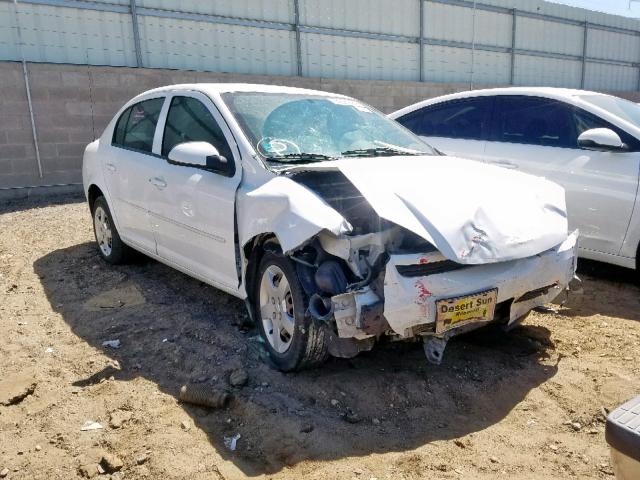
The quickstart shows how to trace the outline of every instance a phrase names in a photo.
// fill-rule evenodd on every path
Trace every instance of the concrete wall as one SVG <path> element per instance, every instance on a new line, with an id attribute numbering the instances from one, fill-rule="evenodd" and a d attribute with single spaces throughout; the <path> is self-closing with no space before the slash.
<path id="1" fill-rule="evenodd" d="M 16 188 L 81 183 L 81 164 L 84 147 L 101 133 L 116 111 L 128 100 L 139 93 L 158 86 L 177 83 L 230 82 L 245 82 L 275 84 L 315 89 L 345 94 L 362 100 L 387 113 L 421 100 L 466 89 L 468 85 L 369 80 L 343 80 L 319 78 L 272 76 L 261 76 L 121 67 L 80 66 L 59 64 L 27 63 L 27 69 L 42 171 L 40 177 L 32 131 L 22 64 L 18 62 L 0 62 L 0 179 L 0 190 L 5 190 L 3 197 L 8 196 L 7 188 L 19 195 Z M 621 96 L 640 101 L 640 92 L 622 92 Z"/>
<path id="2" fill-rule="evenodd" d="M 219 0 L 103 0 L 95 1 L 57 0 L 0 0 L 0 60 L 160 68 L 260 75 L 298 75 L 346 79 L 537 85 L 579 88 L 629 90 L 639 90 L 640 21 L 538 0 Z"/>

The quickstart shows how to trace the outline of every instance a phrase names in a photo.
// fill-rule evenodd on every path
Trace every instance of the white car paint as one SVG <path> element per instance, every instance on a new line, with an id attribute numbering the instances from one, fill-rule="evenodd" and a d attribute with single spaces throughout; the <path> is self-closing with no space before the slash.
<path id="1" fill-rule="evenodd" d="M 423 136 L 426 141 L 446 154 L 468 158 L 510 169 L 514 169 L 544 177 L 565 187 L 570 229 L 580 229 L 579 250 L 580 256 L 632 268 L 637 266 L 636 258 L 640 242 L 640 201 L 638 194 L 640 167 L 640 151 L 597 151 L 576 147 L 570 148 L 491 141 L 491 137 L 479 140 L 433 136 Z M 430 99 L 404 108 L 389 115 L 393 119 L 401 120 L 406 115 L 430 107 L 460 100 L 483 97 L 500 98 L 507 96 L 526 96 L 550 99 L 581 109 L 613 125 L 634 138 L 640 140 L 640 127 L 609 111 L 583 100 L 580 96 L 589 95 L 605 96 L 599 93 L 567 89 L 514 87 L 462 92 Z"/>
<path id="2" fill-rule="evenodd" d="M 499 301 L 515 300 L 507 318 L 510 325 L 536 306 L 546 303 L 567 287 L 575 271 L 575 235 L 568 234 L 562 189 L 550 182 L 517 172 L 509 172 L 459 159 L 437 156 L 366 158 L 346 158 L 277 170 L 269 169 L 221 97 L 226 92 L 281 93 L 315 95 L 339 100 L 342 104 L 371 109 L 350 98 L 322 92 L 285 87 L 236 84 L 195 84 L 169 86 L 143 93 L 126 104 L 109 123 L 101 137 L 86 148 L 83 164 L 83 180 L 87 198 L 96 186 L 104 194 L 123 242 L 162 262 L 240 298 L 247 298 L 248 249 L 261 234 L 275 234 L 284 252 L 290 255 L 317 239 L 326 251 L 343 259 L 355 277 L 362 278 L 371 269 L 368 258 L 387 251 L 395 241 L 413 232 L 439 249 L 416 253 L 408 260 L 406 253 L 391 252 L 386 269 L 389 280 L 384 286 L 384 294 L 365 285 L 340 295 L 343 326 L 350 325 L 349 335 L 338 325 L 339 335 L 363 339 L 374 335 L 353 330 L 360 320 L 361 308 L 383 299 L 391 334 L 406 337 L 415 335 L 411 328 L 435 323 L 435 300 L 466 295 L 485 288 L 499 288 Z M 173 96 L 189 96 L 203 103 L 218 123 L 232 151 L 236 171 L 230 178 L 202 169 L 171 163 L 161 156 L 162 138 L 168 109 Z M 342 172 L 355 186 L 378 215 L 395 223 L 395 228 L 355 235 L 352 225 L 318 193 L 295 180 L 299 172 Z M 118 117 L 130 106 L 149 98 L 165 98 L 154 135 L 152 152 L 143 155 L 111 144 Z M 427 260 L 437 264 L 448 259 L 466 266 L 454 272 L 402 277 L 393 267 L 408 261 L 423 265 Z M 522 296 L 541 289 L 534 298 L 517 302 Z"/>

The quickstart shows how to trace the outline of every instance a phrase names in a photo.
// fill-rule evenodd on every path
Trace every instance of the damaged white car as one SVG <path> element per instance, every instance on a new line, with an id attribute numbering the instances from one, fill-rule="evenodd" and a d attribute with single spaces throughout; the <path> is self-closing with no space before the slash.
<path id="1" fill-rule="evenodd" d="M 274 363 L 284 371 L 316 365 L 331 355 L 350 357 L 384 339 L 423 339 L 428 360 L 439 363 L 449 337 L 492 322 L 511 327 L 536 307 L 545 304 L 567 288 L 575 273 L 576 232 L 568 234 L 563 188 L 541 178 L 438 154 L 412 133 L 369 106 L 346 96 L 293 88 L 237 84 L 196 84 L 170 86 L 149 91 L 129 101 L 107 126 L 101 137 L 86 148 L 83 165 L 83 178 L 101 256 L 110 263 L 123 262 L 132 248 L 245 300 Z"/>

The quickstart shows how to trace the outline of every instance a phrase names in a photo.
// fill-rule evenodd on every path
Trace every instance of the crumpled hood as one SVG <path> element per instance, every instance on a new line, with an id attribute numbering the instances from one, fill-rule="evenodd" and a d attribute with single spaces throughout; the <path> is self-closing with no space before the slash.
<path id="1" fill-rule="evenodd" d="M 360 158 L 344 159 L 331 162 L 331 167 L 339 169 L 365 197 L 378 215 L 415 233 L 433 244 L 449 259 L 462 264 L 490 263 L 528 257 L 549 249 L 565 240 L 568 234 L 564 189 L 558 185 L 542 178 L 459 158 L 444 156 L 401 156 L 395 157 Z"/>

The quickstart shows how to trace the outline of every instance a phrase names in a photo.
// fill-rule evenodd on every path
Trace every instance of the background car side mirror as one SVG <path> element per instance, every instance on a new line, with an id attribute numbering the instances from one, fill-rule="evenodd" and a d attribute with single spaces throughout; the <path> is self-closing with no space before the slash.
<path id="1" fill-rule="evenodd" d="M 628 146 L 624 144 L 617 133 L 610 129 L 606 128 L 596 128 L 584 131 L 578 138 L 578 145 L 583 148 L 591 150 L 606 151 L 624 151 L 628 150 Z"/>
<path id="2" fill-rule="evenodd" d="M 186 142 L 177 145 L 172 148 L 168 155 L 168 162 L 174 164 L 199 168 L 219 174 L 224 176 L 231 177 L 235 174 L 235 165 L 233 161 L 221 155 L 215 147 L 207 142 Z"/>

